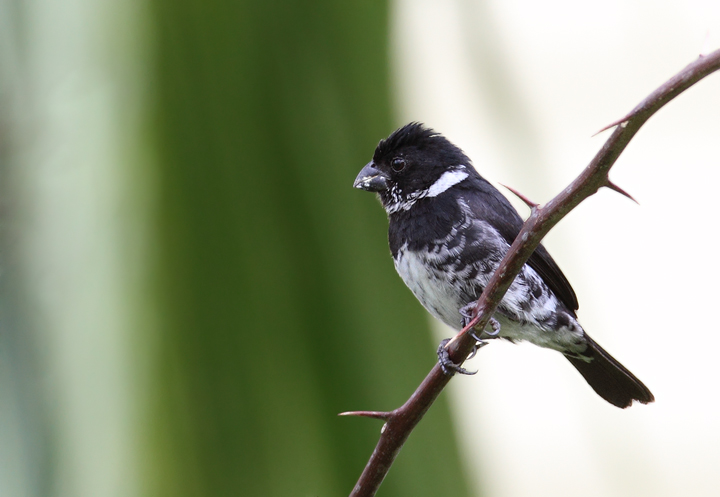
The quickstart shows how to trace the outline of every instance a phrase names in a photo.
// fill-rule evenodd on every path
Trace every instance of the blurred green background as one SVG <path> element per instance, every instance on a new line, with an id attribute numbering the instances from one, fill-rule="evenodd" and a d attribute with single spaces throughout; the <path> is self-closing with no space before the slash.
<path id="1" fill-rule="evenodd" d="M 337 417 L 338 412 L 361 409 L 390 410 L 404 402 L 434 363 L 434 345 L 424 313 L 395 274 L 387 248 L 385 214 L 372 197 L 351 189 L 355 175 L 370 158 L 378 140 L 392 131 L 388 44 L 388 5 L 384 2 L 298 1 L 282 2 L 155 0 L 145 3 L 82 2 L 6 4 L 3 147 L 2 459 L 1 495 L 320 496 L 348 495 L 373 450 L 382 424 L 373 420 Z M 467 495 L 445 397 L 413 435 L 384 484 L 380 496 Z"/>
<path id="2" fill-rule="evenodd" d="M 348 492 L 377 440 L 379 423 L 336 417 L 338 412 L 364 405 L 390 410 L 409 394 L 433 362 L 427 321 L 393 272 L 386 243 L 384 214 L 373 201 L 350 188 L 358 167 L 367 162 L 378 139 L 391 128 L 387 46 L 387 5 L 383 2 L 294 2 L 278 3 L 214 1 L 202 4 L 160 0 L 154 4 L 153 18 L 163 20 L 158 24 L 155 129 L 158 149 L 158 239 L 156 292 L 161 318 L 156 392 L 159 400 L 152 413 L 153 450 L 164 468 L 153 480 L 153 494 L 196 495 L 341 495 Z M 447 490 L 465 495 L 446 407 L 443 403 L 414 440 L 408 456 L 388 480 L 385 495 L 437 495 Z"/>

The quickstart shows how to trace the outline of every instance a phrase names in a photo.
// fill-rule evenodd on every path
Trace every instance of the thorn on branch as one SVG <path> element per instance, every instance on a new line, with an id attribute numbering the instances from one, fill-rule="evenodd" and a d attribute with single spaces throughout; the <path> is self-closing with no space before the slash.
<path id="1" fill-rule="evenodd" d="M 619 193 L 628 198 L 634 202 L 639 205 L 639 202 L 635 199 L 627 192 L 617 185 L 608 179 L 606 185 L 609 188 Z"/>
<path id="2" fill-rule="evenodd" d="M 510 191 L 526 204 L 526 205 L 532 209 L 533 209 L 537 208 L 539 204 L 536 203 L 532 201 L 522 194 L 513 188 L 501 183 L 500 182 L 501 185 Z"/>
<path id="3" fill-rule="evenodd" d="M 627 122 L 635 115 L 635 112 L 631 112 L 622 118 L 611 123 L 602 128 L 592 135 L 592 137 L 596 136 L 602 132 L 607 130 L 618 125 L 624 127 Z"/>
<path id="4" fill-rule="evenodd" d="M 392 412 L 367 411 L 349 411 L 347 412 L 343 412 L 338 414 L 338 416 L 353 416 L 366 417 L 384 420 L 388 420 L 392 416 Z"/>

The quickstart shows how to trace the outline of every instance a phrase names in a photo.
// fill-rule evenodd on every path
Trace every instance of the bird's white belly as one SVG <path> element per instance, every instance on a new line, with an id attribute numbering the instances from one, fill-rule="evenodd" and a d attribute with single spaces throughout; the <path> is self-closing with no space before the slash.
<path id="1" fill-rule="evenodd" d="M 460 330 L 462 326 L 459 310 L 466 304 L 453 284 L 446 279 L 447 275 L 435 269 L 428 262 L 424 256 L 403 247 L 398 253 L 394 261 L 397 272 L 411 291 L 425 308 L 435 317 L 456 330 Z"/>

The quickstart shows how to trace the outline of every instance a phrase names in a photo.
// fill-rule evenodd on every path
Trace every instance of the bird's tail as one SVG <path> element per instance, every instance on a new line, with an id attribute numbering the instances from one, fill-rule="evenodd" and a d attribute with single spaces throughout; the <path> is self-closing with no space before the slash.
<path id="1" fill-rule="evenodd" d="M 621 408 L 625 408 L 631 405 L 634 400 L 646 404 L 654 401 L 654 396 L 646 386 L 628 370 L 597 344 L 589 336 L 585 335 L 587 340 L 588 348 L 583 354 L 584 358 L 579 358 L 566 355 L 566 357 L 585 379 L 595 392 L 611 404 Z"/>

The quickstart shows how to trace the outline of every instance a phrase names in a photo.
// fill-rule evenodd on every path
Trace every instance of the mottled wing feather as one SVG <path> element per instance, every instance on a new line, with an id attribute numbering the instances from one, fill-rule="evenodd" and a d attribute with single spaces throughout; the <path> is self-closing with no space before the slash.
<path id="1" fill-rule="evenodd" d="M 477 176 L 464 183 L 470 194 L 463 196 L 470 201 L 470 207 L 480 219 L 484 220 L 498 231 L 509 244 L 513 243 L 523 224 L 523 220 L 505 197 L 487 181 Z M 543 245 L 539 246 L 529 259 L 527 264 L 535 270 L 557 297 L 574 316 L 574 311 L 578 309 L 578 302 L 575 293 L 567 279 Z"/>

